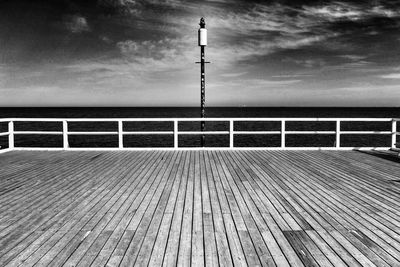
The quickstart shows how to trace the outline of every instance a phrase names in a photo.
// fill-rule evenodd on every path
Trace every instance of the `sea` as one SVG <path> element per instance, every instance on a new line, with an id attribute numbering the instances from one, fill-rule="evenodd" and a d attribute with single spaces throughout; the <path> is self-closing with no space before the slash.
<path id="1" fill-rule="evenodd" d="M 200 117 L 200 109 L 195 107 L 30 107 L 14 107 L 10 108 L 0 108 L 0 118 L 196 118 Z M 400 108 L 364 107 L 360 108 L 340 107 L 206 107 L 206 117 L 211 118 L 264 118 L 277 117 L 294 118 L 298 117 L 331 118 L 400 118 Z M 124 147 L 173 147 L 173 135 L 124 135 Z M 305 135 L 291 134 L 286 136 L 286 147 L 327 147 L 335 145 L 335 135 Z M 118 147 L 118 135 L 70 135 L 69 140 L 70 147 Z M 368 146 L 373 147 L 390 146 L 391 140 L 391 135 L 374 135 L 353 134 L 341 136 L 341 146 L 351 146 L 357 147 Z M 15 135 L 15 147 L 62 147 L 62 135 Z M 281 143 L 280 135 L 235 135 L 234 144 L 238 147 L 279 147 Z M 286 131 L 334 131 L 336 126 L 335 122 L 287 122 Z M 358 122 L 342 122 L 341 131 L 391 131 L 391 124 L 387 122 L 376 122 L 372 123 Z M 76 123 L 70 122 L 68 131 L 117 131 L 118 127 L 116 122 Z M 161 122 L 135 123 L 124 123 L 124 131 L 172 131 L 173 125 L 169 122 Z M 235 131 L 280 131 L 280 122 L 236 122 Z M 61 123 L 16 122 L 14 131 L 62 131 Z M 229 135 L 206 135 L 205 142 L 205 147 L 224 147 L 229 146 Z M 197 147 L 201 145 L 201 135 L 179 135 L 179 147 Z M 206 122 L 206 131 L 225 131 L 229 130 L 228 122 Z M 179 124 L 179 131 L 200 131 L 200 122 L 183 122 Z M 8 140 L 6 135 L 0 138 L 1 149 L 8 148 Z M 0 123 L 0 132 L 7 132 L 7 123 Z"/>

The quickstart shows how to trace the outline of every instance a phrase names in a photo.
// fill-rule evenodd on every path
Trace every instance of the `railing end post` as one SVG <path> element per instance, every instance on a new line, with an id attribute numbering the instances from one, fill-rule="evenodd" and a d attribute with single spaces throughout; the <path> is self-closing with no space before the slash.
<path id="1" fill-rule="evenodd" d="M 233 119 L 230 119 L 229 123 L 230 123 L 229 129 L 229 133 L 230 137 L 229 138 L 230 144 L 230 148 L 234 148 L 234 123 Z"/>
<path id="2" fill-rule="evenodd" d="M 9 148 L 10 150 L 14 149 L 15 146 L 14 141 L 15 143 L 14 138 L 14 123 L 13 121 L 9 121 L 8 125 L 8 129 L 9 135 L 8 134 Z"/>
<path id="3" fill-rule="evenodd" d="M 281 148 L 285 148 L 286 146 L 286 122 L 285 120 L 281 120 Z"/>
<path id="4" fill-rule="evenodd" d="M 174 148 L 176 149 L 179 147 L 178 140 L 179 142 L 178 137 L 178 120 L 175 119 L 173 122 L 174 122 Z"/>
<path id="5" fill-rule="evenodd" d="M 118 120 L 118 145 L 119 149 L 123 149 L 124 148 L 123 141 L 123 122 L 122 120 Z"/>
<path id="6" fill-rule="evenodd" d="M 340 138 L 341 136 L 341 122 L 342 121 L 338 120 L 336 122 L 336 139 L 335 146 L 336 148 L 340 148 L 341 142 Z"/>
<path id="7" fill-rule="evenodd" d="M 68 123 L 65 119 L 63 122 L 63 149 L 65 150 L 69 148 L 68 133 Z"/>
<path id="8" fill-rule="evenodd" d="M 397 121 L 396 119 L 392 119 L 392 137 L 391 148 L 396 148 L 397 138 Z"/>

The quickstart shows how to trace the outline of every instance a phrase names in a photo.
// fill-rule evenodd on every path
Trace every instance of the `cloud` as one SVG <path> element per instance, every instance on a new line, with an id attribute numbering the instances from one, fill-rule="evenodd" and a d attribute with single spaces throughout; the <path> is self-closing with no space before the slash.
<path id="1" fill-rule="evenodd" d="M 138 40 L 133 37 L 117 43 L 117 47 L 125 59 L 134 64 L 150 71 L 171 68 L 178 68 L 185 62 L 190 63 L 198 59 L 198 51 L 196 43 L 196 34 L 198 19 L 193 15 L 200 9 L 207 14 L 206 21 L 209 32 L 209 45 L 205 54 L 217 67 L 227 69 L 242 61 L 255 60 L 255 65 L 264 56 L 269 55 L 281 50 L 296 49 L 321 44 L 328 39 L 338 37 L 337 33 L 331 32 L 324 29 L 315 30 L 312 22 L 305 15 L 299 14 L 299 10 L 288 6 L 279 4 L 265 5 L 250 3 L 244 9 L 233 7 L 228 3 L 223 1 L 209 5 L 204 5 L 194 2 L 180 6 L 182 13 L 172 15 L 166 13 L 154 18 L 156 25 L 163 27 L 159 35 L 152 35 L 146 40 Z M 171 8 L 180 1 L 164 1 L 159 5 Z M 149 29 L 148 25 L 139 25 L 143 29 Z M 239 73 L 247 71 L 241 70 L 226 73 Z M 298 16 L 289 15 L 297 12 Z"/>
<path id="2" fill-rule="evenodd" d="M 348 4 L 342 3 L 334 3 L 336 4 L 332 4 L 320 7 L 306 7 L 305 9 L 305 13 L 327 19 L 328 20 L 346 19 L 349 20 L 359 20 L 364 14 L 364 12 L 363 12 L 356 7 Z"/>
<path id="3" fill-rule="evenodd" d="M 212 88 L 221 88 L 225 90 L 225 89 L 234 87 L 237 88 L 246 88 L 246 90 L 257 89 L 271 89 L 279 87 L 284 87 L 290 85 L 296 84 L 301 82 L 303 81 L 299 79 L 287 80 L 280 80 L 258 79 L 251 79 L 245 78 L 247 79 L 233 80 L 226 80 L 211 84 L 207 87 Z"/>
<path id="4" fill-rule="evenodd" d="M 91 30 L 85 17 L 77 15 L 69 15 L 64 17 L 64 23 L 66 27 L 70 32 L 75 33 L 89 32 Z"/>
<path id="5" fill-rule="evenodd" d="M 316 43 L 320 43 L 330 38 L 336 37 L 340 34 L 336 33 L 331 33 L 329 34 L 312 36 L 310 37 L 294 36 L 290 38 L 283 38 L 277 42 L 276 47 L 287 49 L 293 49 L 297 48 L 311 45 Z"/>
<path id="6" fill-rule="evenodd" d="M 253 79 L 248 81 L 249 84 L 254 87 L 261 87 L 280 86 L 284 86 L 294 84 L 296 84 L 303 81 L 299 79 L 291 80 L 273 80 L 257 79 Z M 246 81 L 245 85 L 247 83 Z"/>
<path id="7" fill-rule="evenodd" d="M 100 0 L 98 1 L 97 2 L 97 6 L 107 14 L 111 15 L 115 14 L 130 15 L 139 15 L 141 12 L 143 8 L 141 4 L 141 1 L 131 0 Z"/>
<path id="8" fill-rule="evenodd" d="M 213 15 L 209 20 L 210 25 L 216 25 L 215 28 L 228 30 L 225 32 L 235 34 L 248 35 L 253 34 L 258 35 L 262 35 L 269 32 L 279 32 L 294 33 L 305 32 L 297 25 L 298 17 L 288 21 L 288 11 L 293 11 L 287 6 L 278 4 L 270 5 L 262 5 L 258 4 L 250 8 L 242 10 L 240 9 L 229 9 L 231 10 L 218 9 L 213 11 Z"/>
<path id="9" fill-rule="evenodd" d="M 279 79 L 286 78 L 296 78 L 311 77 L 314 75 L 310 74 L 305 74 L 299 73 L 301 74 L 290 74 L 276 75 L 270 76 L 273 78 L 281 78 Z"/>
<path id="10" fill-rule="evenodd" d="M 370 10 L 369 14 L 374 15 L 386 17 L 391 18 L 399 17 L 400 15 L 400 10 L 394 10 L 388 9 L 380 5 L 376 6 L 375 6 Z"/>
<path id="11" fill-rule="evenodd" d="M 268 41 L 262 39 L 254 40 L 247 40 L 249 41 L 233 44 L 224 44 L 217 47 L 210 46 L 208 53 L 209 57 L 217 64 L 224 66 L 230 66 L 239 62 L 248 61 L 252 62 L 252 64 L 260 64 L 264 57 L 284 50 L 293 50 L 316 46 L 320 45 L 324 46 L 326 40 L 333 38 L 337 34 L 326 34 L 328 35 L 308 36 L 296 35 L 281 37 L 274 40 Z M 316 60 L 310 59 L 309 66 L 310 62 Z M 318 64 L 322 63 L 320 59 Z"/>
<path id="12" fill-rule="evenodd" d="M 252 61 L 253 64 L 263 57 L 284 50 L 293 50 L 309 47 L 319 46 L 326 47 L 327 40 L 339 37 L 341 33 L 332 30 L 324 25 L 320 25 L 320 21 L 314 17 L 306 14 L 302 8 L 275 3 L 273 4 L 249 4 L 247 8 L 241 9 L 240 8 L 222 9 L 214 8 L 207 19 L 207 24 L 209 28 L 210 57 L 218 59 L 215 61 L 228 65 L 243 61 Z M 220 51 L 213 51 L 215 46 Z"/>
<path id="13" fill-rule="evenodd" d="M 244 75 L 248 73 L 249 72 L 237 72 L 235 73 L 224 73 L 219 76 L 223 77 L 227 77 L 230 78 L 235 77 L 239 77 Z"/>
<path id="14" fill-rule="evenodd" d="M 118 48 L 124 55 L 137 62 L 157 64 L 161 62 L 164 67 L 163 59 L 168 59 L 165 53 L 171 53 L 175 56 L 170 59 L 175 62 L 174 58 L 189 59 L 197 58 L 196 54 L 188 51 L 195 47 L 195 30 L 196 20 L 193 15 L 200 10 L 207 14 L 206 20 L 209 31 L 209 45 L 207 54 L 214 62 L 222 67 L 227 67 L 242 61 L 251 61 L 255 63 L 263 57 L 284 50 L 294 50 L 317 47 L 328 50 L 348 48 L 353 44 L 347 43 L 340 46 L 340 37 L 342 33 L 336 29 L 330 29 L 328 24 L 321 23 L 321 17 L 329 21 L 329 18 L 354 20 L 363 17 L 366 11 L 362 10 L 362 5 L 348 4 L 337 2 L 323 6 L 301 6 L 295 7 L 280 3 L 264 4 L 250 2 L 239 7 L 232 7 L 227 1 L 210 2 L 209 6 L 194 2 L 185 4 L 181 1 L 160 1 L 159 6 L 171 8 L 177 8 L 182 12 L 171 16 L 167 12 L 155 18 L 159 25 L 163 25 L 162 33 L 166 35 L 171 40 L 175 40 L 176 48 L 164 48 L 156 43 L 166 37 L 161 35 L 159 39 L 142 41 L 133 39 L 129 49 L 129 40 L 123 41 L 118 44 Z M 379 6 L 369 13 L 389 14 L 389 9 Z M 303 64 L 309 67 L 322 64 L 312 60 Z M 336 39 L 337 45 L 331 47 L 329 39 Z M 136 8 L 138 5 L 144 1 L 135 1 Z M 153 0 L 147 3 L 153 4 Z"/>
<path id="15" fill-rule="evenodd" d="M 322 59 L 315 58 L 313 59 L 298 59 L 290 58 L 286 58 L 281 61 L 284 62 L 295 63 L 295 64 L 303 66 L 307 68 L 320 67 L 325 66 L 326 64 L 326 62 Z"/>
<path id="16" fill-rule="evenodd" d="M 365 59 L 368 56 L 364 55 L 355 55 L 348 54 L 344 55 L 338 55 L 338 57 L 346 59 L 353 61 L 357 61 Z"/>
<path id="17" fill-rule="evenodd" d="M 400 79 L 400 73 L 393 73 L 391 74 L 381 75 L 380 78 L 387 79 Z"/>
<path id="18" fill-rule="evenodd" d="M 185 40 L 180 38 L 170 38 L 166 37 L 159 40 L 153 40 L 139 41 L 129 40 L 118 42 L 116 45 L 125 59 L 131 64 L 132 68 L 145 72 L 148 71 L 166 71 L 177 70 L 186 68 L 187 63 L 191 63 L 197 58 L 194 53 L 193 46 L 189 46 Z"/>
<path id="19" fill-rule="evenodd" d="M 373 63 L 364 59 L 368 58 L 368 55 L 359 55 L 347 54 L 345 55 L 338 55 L 337 57 L 341 59 L 344 59 L 346 62 L 339 64 L 338 68 L 345 69 L 357 69 L 357 71 L 360 71 L 360 69 L 358 69 L 372 64 Z"/>
<path id="20" fill-rule="evenodd" d="M 389 9 L 372 1 L 369 3 L 364 3 L 354 4 L 342 2 L 334 2 L 326 5 L 318 6 L 305 6 L 304 9 L 305 14 L 318 17 L 329 21 L 346 20 L 353 21 L 357 21 L 367 19 L 373 17 L 383 17 L 392 18 L 400 16 L 400 11 L 396 10 Z"/>

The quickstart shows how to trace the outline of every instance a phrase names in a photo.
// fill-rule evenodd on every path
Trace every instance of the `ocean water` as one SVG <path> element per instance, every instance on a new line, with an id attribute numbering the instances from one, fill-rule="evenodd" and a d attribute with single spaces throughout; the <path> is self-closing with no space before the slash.
<path id="1" fill-rule="evenodd" d="M 72 108 L 0 108 L 0 117 L 35 118 L 176 118 L 199 117 L 200 113 L 199 108 L 188 107 L 126 108 L 103 108 L 74 107 Z M 314 117 L 325 118 L 330 117 L 337 118 L 355 117 L 362 118 L 400 118 L 400 108 L 263 108 L 247 107 L 243 108 L 233 107 L 207 107 L 205 116 L 210 118 L 227 117 Z M 149 135 L 144 136 L 132 135 L 124 137 L 124 147 L 166 147 L 173 146 L 173 136 Z M 15 135 L 15 145 L 23 147 L 62 147 L 62 136 L 50 135 Z M 109 135 L 91 136 L 69 136 L 70 147 L 118 147 L 118 137 Z M 335 146 L 335 135 L 293 135 L 286 136 L 286 146 Z M 389 135 L 385 136 L 373 135 L 343 135 L 341 139 L 341 146 L 390 146 L 391 139 Z M 280 135 L 236 135 L 234 140 L 235 146 L 265 146 L 280 147 Z M 285 130 L 292 131 L 309 130 L 334 131 L 336 126 L 334 122 L 288 122 Z M 148 122 L 134 123 L 124 123 L 124 131 L 171 131 L 173 127 L 172 123 L 167 122 L 161 123 Z M 381 123 L 343 122 L 341 130 L 354 131 L 360 130 L 371 131 L 391 131 L 391 123 Z M 111 122 L 106 123 L 69 123 L 69 131 L 117 131 L 117 123 Z M 280 122 L 241 122 L 235 124 L 235 130 L 242 131 L 253 130 L 280 131 Z M 27 123 L 19 122 L 15 124 L 15 131 L 29 130 L 34 131 L 62 131 L 61 123 Z M 207 135 L 206 140 L 206 147 L 229 146 L 229 135 Z M 182 135 L 179 139 L 179 146 L 184 147 L 193 147 L 200 146 L 200 136 Z M 230 129 L 227 122 L 206 122 L 206 130 L 213 131 L 226 131 Z M 186 131 L 200 130 L 200 122 L 179 123 L 179 130 Z M 8 147 L 7 137 L 0 137 L 0 146 L 4 148 Z M 8 131 L 6 123 L 0 123 L 0 132 Z"/>
<path id="2" fill-rule="evenodd" d="M 195 107 L 140 107 L 136 108 L 124 107 L 96 107 L 46 108 L 0 108 L 0 117 L 17 117 L 40 118 L 141 118 L 157 118 L 180 117 L 200 117 L 200 109 Z M 341 107 L 333 108 L 315 107 L 317 108 L 301 107 L 206 107 L 206 117 L 322 117 L 369 117 L 373 118 L 388 117 L 400 117 L 400 108 L 345 108 Z"/>

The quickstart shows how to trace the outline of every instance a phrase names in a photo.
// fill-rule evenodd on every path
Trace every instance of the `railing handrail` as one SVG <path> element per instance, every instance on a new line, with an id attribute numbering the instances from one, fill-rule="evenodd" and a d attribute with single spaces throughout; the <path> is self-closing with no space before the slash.
<path id="1" fill-rule="evenodd" d="M 8 132 L 0 132 L 0 136 L 9 136 L 9 150 L 16 149 L 30 149 L 28 148 L 14 147 L 14 135 L 63 135 L 63 145 L 62 149 L 76 149 L 69 147 L 68 137 L 74 135 L 118 135 L 118 149 L 126 149 L 123 145 L 123 138 L 127 135 L 174 135 L 174 144 L 173 149 L 182 149 L 178 144 L 178 137 L 181 135 L 229 135 L 229 147 L 223 147 L 223 149 L 277 149 L 277 147 L 235 147 L 233 141 L 234 135 L 281 135 L 281 144 L 280 149 L 330 149 L 334 148 L 339 149 L 352 148 L 354 147 L 341 147 L 340 140 L 341 135 L 358 134 L 366 134 L 370 135 L 374 134 L 391 135 L 391 147 L 383 147 L 386 148 L 394 148 L 397 140 L 397 135 L 400 135 L 397 131 L 397 122 L 400 118 L 334 118 L 330 117 L 324 118 L 316 118 L 308 117 L 304 118 L 288 117 L 254 117 L 250 118 L 240 117 L 229 117 L 223 118 L 219 117 L 215 118 L 4 118 L 0 119 L 0 123 L 8 123 Z M 307 134 L 336 135 L 335 143 L 333 147 L 286 147 L 286 136 L 292 134 Z M 392 127 L 391 131 L 341 131 L 341 122 L 392 122 Z M 173 130 L 167 131 L 124 131 L 123 126 L 123 122 L 173 122 Z M 68 123 L 73 123 L 76 122 L 118 122 L 118 131 L 68 131 Z M 229 130 L 207 131 L 189 131 L 179 130 L 178 124 L 182 122 L 202 122 L 200 121 L 215 122 L 229 122 Z M 62 131 L 14 131 L 14 122 L 61 122 L 63 127 Z M 292 131 L 286 130 L 286 122 L 336 122 L 336 129 L 327 131 L 318 131 L 302 130 Z M 233 125 L 237 122 L 281 122 L 281 129 L 268 131 L 263 130 L 259 131 L 249 130 L 250 131 L 235 130 Z M 201 149 L 199 146 L 192 149 Z M 156 149 L 152 147 L 148 149 Z M 89 150 L 91 148 L 84 148 Z M 163 147 L 161 149 L 167 149 Z"/>
<path id="2" fill-rule="evenodd" d="M 143 122 L 172 122 L 176 120 L 183 122 L 188 121 L 228 121 L 232 120 L 237 121 L 283 121 L 281 120 L 290 121 L 319 122 L 340 121 L 353 121 L 366 122 L 370 121 L 377 122 L 381 122 L 400 121 L 400 118 L 367 118 L 361 117 L 355 118 L 329 117 L 323 118 L 325 117 L 253 117 L 249 118 L 241 117 L 220 117 L 194 118 L 179 117 L 175 118 L 6 118 L 0 119 L 0 122 L 6 122 L 10 121 L 19 122 L 60 122 L 64 121 L 73 122 L 116 122 L 120 121 L 129 122 L 136 122 L 134 121 Z"/>

